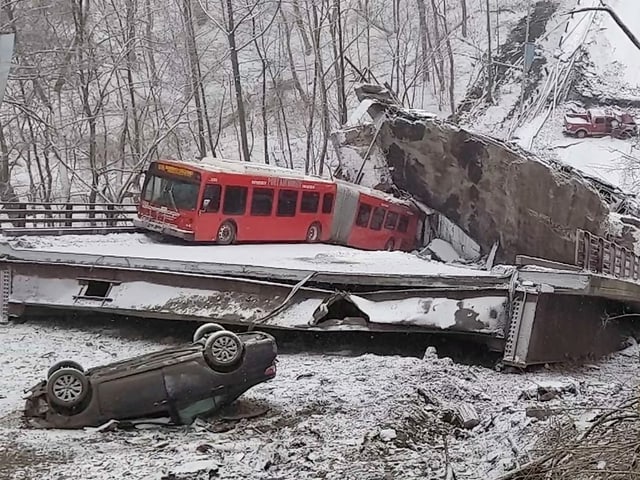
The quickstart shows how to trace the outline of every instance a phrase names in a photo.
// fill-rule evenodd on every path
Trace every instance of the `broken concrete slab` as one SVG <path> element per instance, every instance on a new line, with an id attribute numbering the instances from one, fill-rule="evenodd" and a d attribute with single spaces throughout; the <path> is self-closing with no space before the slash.
<path id="1" fill-rule="evenodd" d="M 526 255 L 573 264 L 577 229 L 582 229 L 601 236 L 613 235 L 629 248 L 636 243 L 638 228 L 627 221 L 624 232 L 615 232 L 609 217 L 612 211 L 619 211 L 620 203 L 630 203 L 622 192 L 612 192 L 610 187 L 585 176 L 565 165 L 542 160 L 516 146 L 459 127 L 451 123 L 434 118 L 432 114 L 398 107 L 387 98 L 380 100 L 380 91 L 368 96 L 368 89 L 359 89 L 359 99 L 369 101 L 369 113 L 379 127 L 374 140 L 367 134 L 359 141 L 375 140 L 379 151 L 371 153 L 377 160 L 382 153 L 395 185 L 453 222 L 481 246 L 482 254 L 487 255 L 497 241 L 500 247 L 495 258 L 498 262 L 513 263 L 516 255 Z M 341 151 L 349 148 L 349 136 L 344 136 Z M 632 209 L 625 209 L 625 213 L 632 215 Z"/>
<path id="2" fill-rule="evenodd" d="M 500 246 L 496 257 L 499 262 L 513 263 L 517 254 L 536 256 L 570 264 L 574 258 L 576 229 L 582 229 L 605 235 L 609 209 L 597 192 L 579 177 L 564 174 L 537 160 L 503 144 L 434 119 L 410 121 L 398 115 L 385 123 L 381 129 L 380 138 L 396 185 L 416 196 L 419 200 L 440 211 L 459 226 L 480 244 L 484 252 L 488 252 L 496 241 Z"/>

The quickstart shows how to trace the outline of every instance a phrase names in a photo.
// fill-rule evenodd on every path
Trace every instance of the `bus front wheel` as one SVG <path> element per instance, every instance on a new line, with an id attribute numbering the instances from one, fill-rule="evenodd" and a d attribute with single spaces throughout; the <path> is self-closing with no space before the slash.
<path id="1" fill-rule="evenodd" d="M 224 221 L 220 226 L 217 233 L 216 240 L 218 244 L 226 245 L 230 245 L 235 241 L 236 237 L 236 228 L 235 224 L 229 221 Z"/>
<path id="2" fill-rule="evenodd" d="M 309 226 L 306 237 L 306 241 L 309 243 L 315 243 L 319 241 L 321 234 L 321 226 L 318 222 L 314 222 Z"/>

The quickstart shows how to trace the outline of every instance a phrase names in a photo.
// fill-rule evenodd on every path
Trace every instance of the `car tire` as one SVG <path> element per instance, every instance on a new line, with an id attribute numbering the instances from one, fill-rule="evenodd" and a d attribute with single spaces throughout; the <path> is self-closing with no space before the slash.
<path id="1" fill-rule="evenodd" d="M 224 221 L 220 226 L 216 235 L 216 242 L 221 245 L 230 245 L 234 243 L 236 239 L 237 230 L 236 226 L 233 222 L 229 221 Z"/>
<path id="2" fill-rule="evenodd" d="M 47 381 L 47 396 L 50 403 L 56 406 L 70 409 L 78 406 L 86 399 L 89 392 L 89 381 L 83 372 L 73 368 L 63 368 L 54 372 Z"/>
<path id="3" fill-rule="evenodd" d="M 211 368 L 222 371 L 227 371 L 238 365 L 242 359 L 244 352 L 244 345 L 241 339 L 235 333 L 226 330 L 213 333 L 208 337 L 204 345 L 203 354 L 205 359 Z"/>
<path id="4" fill-rule="evenodd" d="M 583 130 L 579 130 L 576 134 L 577 137 L 581 139 L 586 137 L 586 132 Z"/>
<path id="5" fill-rule="evenodd" d="M 84 368 L 78 363 L 74 361 L 70 360 L 63 360 L 58 362 L 51 367 L 49 369 L 47 373 L 47 380 L 57 371 L 61 369 L 68 368 L 72 368 L 84 373 Z"/>
<path id="6" fill-rule="evenodd" d="M 222 326 L 216 323 L 207 323 L 202 325 L 194 332 L 193 339 L 193 343 L 196 343 L 210 334 L 214 332 L 223 331 L 224 329 Z"/>

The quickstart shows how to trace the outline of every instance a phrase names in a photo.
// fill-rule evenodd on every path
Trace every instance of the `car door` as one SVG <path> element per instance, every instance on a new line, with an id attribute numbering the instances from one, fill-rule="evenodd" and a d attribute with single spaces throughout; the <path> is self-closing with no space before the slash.
<path id="1" fill-rule="evenodd" d="M 104 418 L 121 419 L 132 419 L 169 414 L 169 405 L 161 368 L 144 371 L 139 371 L 123 377 L 116 377 L 99 383 L 96 388 L 101 412 Z"/>

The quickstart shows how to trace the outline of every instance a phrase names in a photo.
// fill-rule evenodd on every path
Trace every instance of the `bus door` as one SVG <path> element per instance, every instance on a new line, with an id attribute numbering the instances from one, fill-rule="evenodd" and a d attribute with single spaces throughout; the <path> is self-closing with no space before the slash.
<path id="1" fill-rule="evenodd" d="M 215 240 L 218 232 L 220 216 L 220 210 L 222 194 L 222 186 L 215 183 L 208 183 L 204 185 L 203 192 L 200 202 L 197 223 L 194 227 L 195 233 L 195 240 L 200 241 L 211 241 Z"/>

